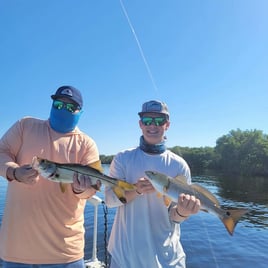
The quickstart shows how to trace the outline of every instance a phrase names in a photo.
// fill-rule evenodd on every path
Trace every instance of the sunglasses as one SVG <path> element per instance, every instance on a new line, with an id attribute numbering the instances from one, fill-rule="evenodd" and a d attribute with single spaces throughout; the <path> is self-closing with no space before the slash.
<path id="1" fill-rule="evenodd" d="M 161 126 L 165 124 L 167 122 L 167 118 L 163 117 L 142 117 L 141 120 L 142 124 L 146 126 L 148 126 L 152 125 L 153 122 L 156 126 Z"/>
<path id="2" fill-rule="evenodd" d="M 58 100 L 54 100 L 53 103 L 53 107 L 59 110 L 63 109 L 64 108 L 68 111 L 72 113 L 76 112 L 77 110 L 81 110 L 80 109 L 79 105 L 72 103 L 68 103 Z"/>

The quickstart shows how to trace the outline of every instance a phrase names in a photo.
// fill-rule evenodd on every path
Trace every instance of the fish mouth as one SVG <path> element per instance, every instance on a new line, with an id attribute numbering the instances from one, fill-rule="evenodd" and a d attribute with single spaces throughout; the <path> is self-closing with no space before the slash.
<path id="1" fill-rule="evenodd" d="M 157 174 L 156 172 L 152 171 L 145 171 L 145 173 L 149 178 L 150 179 L 152 178 L 149 176 L 153 176 Z"/>

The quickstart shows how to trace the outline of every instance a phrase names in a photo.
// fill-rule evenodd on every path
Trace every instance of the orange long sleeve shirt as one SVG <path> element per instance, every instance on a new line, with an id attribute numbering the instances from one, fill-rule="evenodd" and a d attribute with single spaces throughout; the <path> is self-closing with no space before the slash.
<path id="1" fill-rule="evenodd" d="M 79 195 L 74 194 L 70 184 L 63 194 L 58 183 L 52 182 L 40 177 L 38 181 L 35 185 L 28 185 L 14 181 L 8 183 L 6 202 L 0 233 L 0 258 L 7 261 L 36 264 L 67 263 L 83 258 L 84 254 L 84 211 L 86 199 L 90 197 L 87 191 Z M 65 134 L 58 133 L 50 128 L 48 120 L 42 120 L 29 117 L 25 117 L 14 124 L 0 140 L 0 176 L 6 177 L 7 167 L 27 164 L 31 163 L 33 156 L 37 156 L 57 162 L 64 163 L 78 163 L 86 165 L 95 162 L 99 159 L 99 153 L 95 142 L 89 137 L 77 128 L 72 132 Z"/>

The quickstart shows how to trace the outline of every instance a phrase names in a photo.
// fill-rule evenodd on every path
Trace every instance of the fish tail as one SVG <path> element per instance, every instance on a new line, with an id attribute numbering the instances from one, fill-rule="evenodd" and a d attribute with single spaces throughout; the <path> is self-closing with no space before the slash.
<path id="1" fill-rule="evenodd" d="M 229 234 L 232 235 L 233 235 L 234 230 L 236 225 L 240 219 L 244 214 L 248 213 L 248 210 L 244 209 L 236 209 L 232 210 L 229 210 L 225 211 L 225 214 L 223 218 L 221 219 Z"/>
<path id="2" fill-rule="evenodd" d="M 113 190 L 116 195 L 121 202 L 125 204 L 127 201 L 125 196 L 125 192 L 121 187 L 117 186 L 116 186 L 112 188 L 114 189 Z"/>
<path id="3" fill-rule="evenodd" d="M 136 186 L 127 182 L 120 180 L 117 182 L 117 186 L 114 186 L 113 189 L 114 192 L 118 198 L 122 203 L 126 203 L 127 201 L 125 195 L 125 191 L 128 190 L 135 190 L 136 188 Z"/>
<path id="4" fill-rule="evenodd" d="M 124 189 L 125 190 L 135 190 L 136 188 L 136 186 L 125 181 L 119 180 L 117 184 L 117 186 Z"/>

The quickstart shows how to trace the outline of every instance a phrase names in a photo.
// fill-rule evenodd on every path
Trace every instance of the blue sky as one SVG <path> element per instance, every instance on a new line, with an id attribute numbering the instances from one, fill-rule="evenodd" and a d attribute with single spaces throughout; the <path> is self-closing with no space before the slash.
<path id="1" fill-rule="evenodd" d="M 77 1 L 63 0 L 1 0 L 0 5 L 0 75 L 1 100 L 0 111 L 0 136 L 17 120 L 25 116 L 31 116 L 47 119 L 50 113 L 51 101 L 50 97 L 60 85 L 72 85 L 80 89 L 84 98 L 84 112 L 78 126 L 96 141 L 101 154 L 114 154 L 121 150 L 138 145 L 141 132 L 138 125 L 138 113 L 143 102 L 153 99 L 160 99 L 168 104 L 171 115 L 171 126 L 167 133 L 167 146 L 172 147 L 176 145 L 194 147 L 215 146 L 218 138 L 237 128 L 244 130 L 258 129 L 268 134 L 267 114 L 268 106 L 268 1 L 264 0 L 135 0 L 81 0 Z"/>

